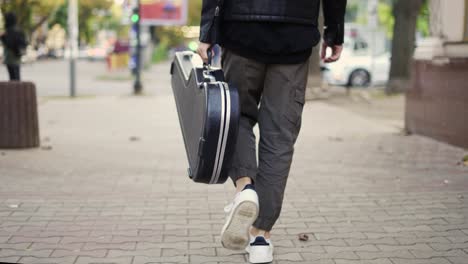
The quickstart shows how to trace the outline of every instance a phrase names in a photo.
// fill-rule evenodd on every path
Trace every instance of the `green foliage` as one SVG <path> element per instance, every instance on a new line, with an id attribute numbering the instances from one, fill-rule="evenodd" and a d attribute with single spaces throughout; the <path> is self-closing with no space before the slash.
<path id="1" fill-rule="evenodd" d="M 65 0 L 11 0 L 9 1 L 2 1 L 0 4 L 0 8 L 2 15 L 6 14 L 8 12 L 14 12 L 18 19 L 18 25 L 24 30 L 26 34 L 30 35 L 51 17 L 55 14 L 58 8 Z"/>
<path id="2" fill-rule="evenodd" d="M 348 0 L 348 4 L 347 4 L 345 21 L 347 22 L 351 22 L 361 24 L 367 24 L 367 9 L 366 2 L 365 2 L 361 0 Z"/>
<path id="3" fill-rule="evenodd" d="M 80 40 L 81 40 L 87 43 L 94 43 L 95 39 L 94 40 L 95 34 L 105 22 L 105 20 L 110 18 L 109 10 L 113 4 L 113 0 L 79 0 L 79 20 L 80 36 Z"/>
<path id="4" fill-rule="evenodd" d="M 44 23 L 49 22 L 50 27 L 57 24 L 67 29 L 68 7 L 68 0 L 11 0 L 1 2 L 0 7 L 2 14 L 9 12 L 14 12 L 17 16 L 19 25 L 29 36 Z M 79 0 L 79 17 L 80 39 L 87 42 L 93 42 L 96 30 L 103 28 L 109 28 L 114 29 L 118 27 L 121 22 L 109 11 L 114 4 L 114 0 Z"/>
<path id="5" fill-rule="evenodd" d="M 172 47 L 179 45 L 184 42 L 185 39 L 182 31 L 181 27 L 172 27 L 169 26 L 165 27 L 158 27 L 154 30 L 156 30 L 156 36 L 158 36 L 160 41 L 158 42 L 162 43 L 165 43 L 167 46 Z"/>
<path id="6" fill-rule="evenodd" d="M 188 5 L 188 25 L 192 26 L 196 26 L 200 25 L 201 14 L 202 6 L 202 0 L 188 0 L 189 4 Z"/>
<path id="7" fill-rule="evenodd" d="M 380 24 L 385 31 L 388 37 L 391 38 L 393 37 L 393 31 L 395 20 L 393 12 L 393 1 L 399 1 L 395 0 L 391 1 L 389 0 L 379 1 L 378 10 L 378 15 Z M 424 36 L 428 36 L 430 32 L 429 29 L 429 12 L 428 1 L 425 1 L 418 17 L 417 24 L 417 31 Z M 404 0 L 398 0 L 401 1 L 406 1 Z"/>
<path id="8" fill-rule="evenodd" d="M 168 46 L 166 42 L 160 42 L 154 49 L 152 59 L 152 63 L 157 63 L 162 61 L 167 60 L 168 56 Z"/>
<path id="9" fill-rule="evenodd" d="M 430 14 L 428 1 L 425 1 L 422 7 L 421 12 L 418 18 L 417 23 L 417 30 L 425 37 L 429 36 L 430 32 Z"/>
<path id="10" fill-rule="evenodd" d="M 95 33 L 100 29 L 111 29 L 118 30 L 120 26 L 120 21 L 112 12 L 113 0 L 79 0 L 79 34 L 80 40 L 89 43 L 93 43 L 95 40 Z M 52 26 L 59 23 L 63 28 L 67 29 L 68 7 L 68 1 L 65 0 L 57 9 L 56 15 L 49 19 L 49 25 Z"/>
<path id="11" fill-rule="evenodd" d="M 386 33 L 389 38 L 393 38 L 393 30 L 395 22 L 395 19 L 393 13 L 393 8 L 391 4 L 383 2 L 379 2 L 378 7 L 378 16 L 380 25 L 382 26 Z"/>
<path id="12" fill-rule="evenodd" d="M 346 14 L 345 21 L 356 21 L 358 16 L 359 10 L 359 4 L 357 3 L 349 3 L 347 6 L 346 10 Z"/>
<path id="13" fill-rule="evenodd" d="M 68 9 L 68 5 L 64 4 L 61 4 L 57 9 L 55 16 L 50 17 L 48 23 L 49 21 L 49 28 L 52 28 L 55 24 L 59 24 L 62 28 L 67 28 Z"/>

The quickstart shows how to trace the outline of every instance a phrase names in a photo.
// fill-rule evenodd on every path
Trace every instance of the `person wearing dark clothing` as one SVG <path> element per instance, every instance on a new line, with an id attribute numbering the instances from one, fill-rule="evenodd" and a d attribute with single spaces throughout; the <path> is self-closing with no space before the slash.
<path id="1" fill-rule="evenodd" d="M 223 47 L 222 65 L 227 81 L 238 87 L 241 113 L 239 133 L 230 173 L 237 190 L 234 201 L 224 209 L 228 215 L 221 234 L 221 241 L 224 247 L 231 249 L 247 249 L 250 263 L 264 263 L 273 261 L 273 248 L 270 232 L 280 215 L 286 185 L 293 157 L 295 143 L 300 131 L 308 73 L 308 61 L 313 47 L 319 43 L 321 38 L 318 20 L 321 1 L 325 20 L 325 26 L 321 56 L 325 62 L 334 62 L 340 58 L 344 36 L 344 18 L 347 0 L 203 0 L 201 21 L 199 54 L 206 63 L 208 59 L 207 52 L 213 44 L 219 44 Z M 259 125 L 260 138 L 257 151 L 256 139 L 253 130 L 255 124 Z M 325 57 L 327 49 L 332 49 L 331 57 Z"/>
<path id="2" fill-rule="evenodd" d="M 0 37 L 4 48 L 4 64 L 6 65 L 9 75 L 11 81 L 20 81 L 21 79 L 20 72 L 21 58 L 27 45 L 24 33 L 18 29 L 17 25 L 16 16 L 12 13 L 7 13 L 4 18 L 5 20 L 5 33 Z"/>
<path id="3" fill-rule="evenodd" d="M 7 70 L 9 75 L 10 81 L 20 81 L 21 79 L 20 70 L 20 66 L 19 64 L 15 64 L 9 63 L 11 64 L 6 64 Z"/>

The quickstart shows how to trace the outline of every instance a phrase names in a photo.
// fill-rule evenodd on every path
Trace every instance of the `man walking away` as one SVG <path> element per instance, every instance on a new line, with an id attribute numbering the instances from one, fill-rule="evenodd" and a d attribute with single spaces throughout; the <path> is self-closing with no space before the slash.
<path id="1" fill-rule="evenodd" d="M 1 36 L 1 40 L 4 48 L 4 63 L 7 67 L 9 75 L 11 81 L 20 81 L 20 71 L 21 59 L 22 55 L 24 55 L 27 44 L 26 39 L 24 34 L 17 26 L 17 22 L 16 15 L 12 13 L 7 13 L 5 16 L 5 33 Z"/>
<path id="2" fill-rule="evenodd" d="M 226 209 L 228 216 L 221 235 L 221 241 L 224 247 L 231 249 L 247 249 L 251 263 L 264 263 L 273 261 L 273 245 L 271 241 L 271 231 L 280 214 L 286 185 L 294 152 L 294 146 L 300 130 L 308 73 L 308 61 L 313 47 L 320 42 L 318 23 L 320 0 L 203 0 L 200 42 L 198 53 L 206 63 L 208 48 L 217 43 L 223 47 L 222 65 L 228 82 L 234 84 L 239 90 L 241 114 L 239 133 L 230 175 L 237 188 L 237 192 L 233 201 Z M 342 49 L 344 34 L 344 18 L 347 0 L 322 0 L 326 27 L 324 34 L 322 48 L 322 59 L 326 62 L 333 62 L 339 59 Z M 260 138 L 258 149 L 258 165 L 256 158 L 256 142 L 253 127 L 259 124 Z M 332 55 L 325 59 L 326 51 L 329 47 L 332 51 Z"/>

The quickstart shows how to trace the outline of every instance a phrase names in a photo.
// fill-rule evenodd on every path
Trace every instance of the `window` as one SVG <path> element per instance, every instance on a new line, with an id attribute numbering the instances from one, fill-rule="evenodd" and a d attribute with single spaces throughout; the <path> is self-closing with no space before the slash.
<path id="1" fill-rule="evenodd" d="M 363 42 L 356 42 L 354 46 L 354 50 L 357 51 L 366 51 L 368 47 L 367 43 Z"/>

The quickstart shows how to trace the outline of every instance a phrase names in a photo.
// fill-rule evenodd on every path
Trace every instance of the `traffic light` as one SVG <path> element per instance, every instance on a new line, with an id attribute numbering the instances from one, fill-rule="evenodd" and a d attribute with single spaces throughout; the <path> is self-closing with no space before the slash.
<path id="1" fill-rule="evenodd" d="M 141 77 L 141 48 L 140 25 L 141 20 L 140 13 L 140 0 L 137 0 L 138 6 L 133 9 L 131 14 L 130 20 L 132 24 L 131 28 L 132 34 L 136 43 L 132 44 L 133 53 L 132 56 L 130 66 L 135 76 L 134 89 L 134 94 L 140 94 L 142 90 Z"/>
<path id="2" fill-rule="evenodd" d="M 139 10 L 138 8 L 134 8 L 131 16 L 131 22 L 135 24 L 139 22 L 140 19 Z"/>

